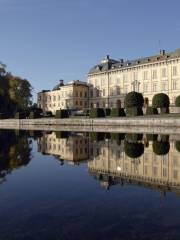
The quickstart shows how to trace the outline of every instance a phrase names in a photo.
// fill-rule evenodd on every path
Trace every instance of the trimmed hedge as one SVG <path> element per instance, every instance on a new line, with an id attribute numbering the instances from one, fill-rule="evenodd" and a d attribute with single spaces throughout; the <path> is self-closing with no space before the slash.
<path id="1" fill-rule="evenodd" d="M 127 141 L 125 141 L 124 146 L 124 150 L 127 156 L 131 158 L 137 158 L 141 156 L 144 152 L 144 145 L 141 143 L 131 143 Z"/>
<path id="2" fill-rule="evenodd" d="M 129 116 L 142 116 L 143 115 L 143 111 L 142 108 L 138 107 L 130 107 L 132 108 L 127 108 L 126 111 L 126 115 Z"/>
<path id="3" fill-rule="evenodd" d="M 0 119 L 5 119 L 6 118 L 6 114 L 4 113 L 0 113 Z"/>
<path id="4" fill-rule="evenodd" d="M 157 140 L 158 136 L 157 134 L 146 134 L 146 139 L 149 141 L 153 141 Z"/>
<path id="5" fill-rule="evenodd" d="M 125 100 L 125 108 L 139 107 L 143 107 L 144 101 L 143 95 L 142 94 L 138 92 L 133 91 L 131 92 L 130 92 L 126 95 Z"/>
<path id="6" fill-rule="evenodd" d="M 124 109 L 125 108 L 112 108 L 110 114 L 111 117 L 125 117 L 126 115 Z"/>
<path id="7" fill-rule="evenodd" d="M 125 136 L 125 134 L 123 133 L 111 133 L 111 139 L 115 141 L 116 141 L 116 142 L 119 146 L 121 144 L 121 140 L 124 140 Z"/>
<path id="8" fill-rule="evenodd" d="M 55 118 L 68 118 L 69 116 L 69 114 L 67 110 L 65 109 L 59 109 L 61 110 L 57 110 L 55 116 Z"/>
<path id="9" fill-rule="evenodd" d="M 147 107 L 146 110 L 146 115 L 157 115 L 158 113 L 158 112 L 157 108 L 151 107 Z"/>
<path id="10" fill-rule="evenodd" d="M 170 143 L 167 141 L 154 141 L 153 144 L 153 152 L 157 155 L 164 155 L 168 154 L 168 153 L 170 149 Z"/>
<path id="11" fill-rule="evenodd" d="M 175 103 L 176 108 L 177 107 L 180 107 L 180 94 L 177 98 L 176 96 Z"/>
<path id="12" fill-rule="evenodd" d="M 175 143 L 175 147 L 178 152 L 180 152 L 180 141 L 176 141 Z"/>
<path id="13" fill-rule="evenodd" d="M 26 117 L 26 116 L 25 112 L 16 112 L 14 118 L 17 119 L 25 119 Z"/>
<path id="14" fill-rule="evenodd" d="M 103 108 L 91 108 L 90 110 L 89 117 L 92 118 L 96 118 L 105 117 L 105 112 Z"/>
<path id="15" fill-rule="evenodd" d="M 111 112 L 111 109 L 110 108 L 106 108 L 104 109 L 105 113 L 106 116 L 110 116 Z"/>
<path id="16" fill-rule="evenodd" d="M 29 119 L 35 119 L 40 117 L 40 116 L 39 112 L 35 111 L 31 111 L 29 115 Z"/>
<path id="17" fill-rule="evenodd" d="M 152 106 L 156 108 L 169 108 L 170 103 L 168 95 L 163 93 L 159 93 L 159 94 L 154 95 L 152 101 Z"/>
<path id="18" fill-rule="evenodd" d="M 99 132 L 90 132 L 90 139 L 93 141 L 101 141 L 105 139 L 105 133 Z"/>
<path id="19" fill-rule="evenodd" d="M 143 134 L 129 133 L 128 132 L 125 136 L 126 140 L 134 142 L 141 141 L 143 137 Z"/>
<path id="20" fill-rule="evenodd" d="M 56 135 L 57 140 L 58 139 L 65 138 L 65 139 L 69 137 L 69 132 L 65 131 L 56 131 L 55 133 Z"/>

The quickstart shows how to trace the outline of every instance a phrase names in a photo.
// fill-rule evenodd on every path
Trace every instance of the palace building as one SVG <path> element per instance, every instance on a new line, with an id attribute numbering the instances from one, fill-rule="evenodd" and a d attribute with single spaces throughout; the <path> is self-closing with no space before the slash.
<path id="1" fill-rule="evenodd" d="M 153 96 L 158 93 L 165 93 L 169 96 L 171 105 L 173 105 L 177 96 L 180 95 L 180 49 L 178 49 L 173 52 L 167 53 L 162 49 L 158 55 L 142 58 L 137 59 L 132 61 L 126 60 L 114 60 L 109 57 L 109 55 L 91 69 L 90 70 L 87 76 L 87 80 L 90 85 L 89 94 L 90 94 L 89 103 L 90 107 L 119 107 L 124 105 L 124 98 L 127 93 L 132 91 L 136 91 L 142 93 L 144 97 L 145 101 L 145 105 L 151 104 Z"/>
<path id="2" fill-rule="evenodd" d="M 63 80 L 60 80 L 59 84 L 55 86 L 52 90 L 44 90 L 38 93 L 37 101 L 38 103 L 38 107 L 42 109 L 44 113 L 45 112 L 50 111 L 54 114 L 56 110 L 63 109 L 74 109 L 81 110 L 88 107 L 88 86 L 86 82 L 84 82 L 77 80 L 70 81 L 69 83 L 65 84 L 64 84 Z"/>

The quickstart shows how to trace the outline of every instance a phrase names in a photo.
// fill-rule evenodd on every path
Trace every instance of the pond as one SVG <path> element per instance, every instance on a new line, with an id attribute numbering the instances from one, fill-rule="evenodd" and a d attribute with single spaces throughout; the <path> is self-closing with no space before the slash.
<path id="1" fill-rule="evenodd" d="M 136 133 L 58 132 L 24 131 L 0 130 L 0 240 L 13 240 L 62 239 L 69 240 L 84 239 L 88 240 L 95 239 L 180 239 L 180 135 L 140 134 Z"/>

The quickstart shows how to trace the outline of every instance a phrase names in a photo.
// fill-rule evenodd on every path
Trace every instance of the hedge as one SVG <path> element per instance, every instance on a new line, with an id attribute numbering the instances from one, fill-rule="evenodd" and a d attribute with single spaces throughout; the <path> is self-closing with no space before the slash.
<path id="1" fill-rule="evenodd" d="M 127 156 L 131 158 L 137 158 L 141 156 L 144 152 L 144 145 L 141 143 L 131 143 L 127 141 L 125 141 L 124 146 L 124 150 Z"/>
<path id="2" fill-rule="evenodd" d="M 153 144 L 153 152 L 157 155 L 164 155 L 168 154 L 170 147 L 170 143 L 167 141 L 154 141 Z"/>
<path id="3" fill-rule="evenodd" d="M 123 133 L 111 133 L 111 139 L 115 141 L 116 141 L 117 144 L 120 145 L 122 139 L 123 141 L 125 137 L 125 134 Z"/>
<path id="4" fill-rule="evenodd" d="M 180 107 L 180 94 L 177 98 L 176 96 L 175 105 L 176 107 Z"/>
<path id="5" fill-rule="evenodd" d="M 35 111 L 31 111 L 29 115 L 29 118 L 32 119 L 39 118 L 40 116 L 39 112 Z"/>
<path id="6" fill-rule="evenodd" d="M 146 134 L 146 139 L 149 141 L 153 141 L 157 140 L 158 136 L 157 134 Z"/>
<path id="7" fill-rule="evenodd" d="M 110 116 L 111 110 L 110 108 L 106 108 L 104 109 L 105 113 L 106 116 Z"/>
<path id="8" fill-rule="evenodd" d="M 152 101 L 152 106 L 156 108 L 169 108 L 170 103 L 168 95 L 163 93 L 159 93 L 159 94 L 154 95 Z"/>
<path id="9" fill-rule="evenodd" d="M 141 93 L 139 93 L 134 91 L 129 93 L 128 93 L 125 98 L 125 108 L 138 107 L 142 107 L 144 103 L 144 99 Z"/>
<path id="10" fill-rule="evenodd" d="M 105 133 L 99 132 L 90 132 L 90 139 L 93 141 L 101 141 L 105 139 Z"/>
<path id="11" fill-rule="evenodd" d="M 16 112 L 14 118 L 17 119 L 22 119 L 26 118 L 26 116 L 25 112 Z"/>
<path id="12" fill-rule="evenodd" d="M 65 109 L 60 109 L 62 110 L 57 110 L 55 116 L 55 118 L 68 118 L 69 116 L 69 114 L 67 110 Z"/>
<path id="13" fill-rule="evenodd" d="M 134 142 L 141 141 L 143 137 L 143 134 L 131 133 L 127 133 L 125 136 L 126 140 Z"/>
<path id="14" fill-rule="evenodd" d="M 142 116 L 143 114 L 142 108 L 138 107 L 130 107 L 132 108 L 127 108 L 126 111 L 126 115 L 129 116 Z"/>
<path id="15" fill-rule="evenodd" d="M 69 137 L 69 132 L 65 131 L 56 131 L 55 134 L 57 139 L 65 138 L 65 139 Z"/>
<path id="16" fill-rule="evenodd" d="M 90 110 L 89 117 L 92 118 L 96 118 L 105 117 L 105 112 L 103 108 L 91 108 Z"/>
<path id="17" fill-rule="evenodd" d="M 180 141 L 176 141 L 175 143 L 175 147 L 178 152 L 180 152 Z"/>
<path id="18" fill-rule="evenodd" d="M 151 107 L 147 107 L 146 110 L 146 115 L 157 115 L 158 113 L 158 112 L 157 108 Z"/>
<path id="19" fill-rule="evenodd" d="M 6 118 L 6 114 L 4 113 L 0 113 L 0 119 L 5 119 Z"/>
<path id="20" fill-rule="evenodd" d="M 126 116 L 124 109 L 125 108 L 112 108 L 110 114 L 111 117 L 121 117 L 119 116 L 123 117 Z"/>

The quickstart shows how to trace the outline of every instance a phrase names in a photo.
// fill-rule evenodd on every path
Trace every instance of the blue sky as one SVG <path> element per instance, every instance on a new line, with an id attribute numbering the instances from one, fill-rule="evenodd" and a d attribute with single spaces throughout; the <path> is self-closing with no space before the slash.
<path id="1" fill-rule="evenodd" d="M 61 77 L 66 81 L 73 79 L 85 80 L 86 74 L 91 67 L 100 61 L 101 58 L 108 54 L 113 58 L 117 59 L 122 58 L 127 59 L 156 54 L 160 48 L 170 51 L 180 47 L 180 0 L 0 0 L 0 61 L 8 65 L 8 70 L 15 74 L 28 79 L 37 92 L 42 89 L 51 89 Z"/>

